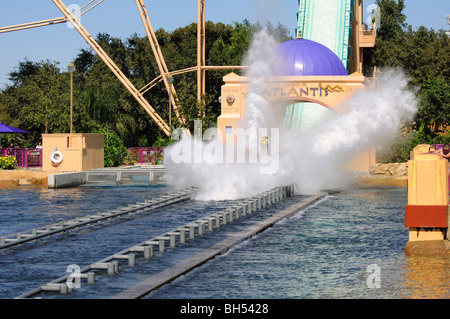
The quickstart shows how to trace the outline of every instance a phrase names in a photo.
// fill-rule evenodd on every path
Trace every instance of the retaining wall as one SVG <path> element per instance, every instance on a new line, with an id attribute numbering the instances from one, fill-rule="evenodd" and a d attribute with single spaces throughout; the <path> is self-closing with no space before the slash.
<path id="1" fill-rule="evenodd" d="M 81 185 L 86 183 L 88 174 L 87 172 L 69 172 L 71 173 L 66 173 L 52 174 L 48 175 L 48 188 L 54 188 L 52 189 L 69 187 Z"/>
<path id="2" fill-rule="evenodd" d="M 0 188 L 7 187 L 13 187 L 30 185 L 47 187 L 52 188 L 70 187 L 86 183 L 86 179 L 83 174 L 87 172 L 67 173 L 60 173 L 61 177 L 54 177 L 51 172 L 47 172 L 26 170 L 0 170 Z M 370 171 L 358 176 L 358 179 L 361 183 L 376 186 L 401 186 L 406 187 L 408 178 L 407 174 L 408 170 L 408 163 L 392 163 L 390 164 L 374 164 L 370 166 Z"/>
<path id="3" fill-rule="evenodd" d="M 399 163 L 381 164 L 377 163 L 371 165 L 367 176 L 360 176 L 359 179 L 363 184 L 378 186 L 399 186 L 406 187 L 408 182 L 408 163 Z"/>
<path id="4" fill-rule="evenodd" d="M 48 172 L 37 171 L 18 169 L 15 170 L 0 170 L 0 188 L 8 187 L 27 186 L 27 185 L 42 186 L 47 187 L 47 180 Z"/>

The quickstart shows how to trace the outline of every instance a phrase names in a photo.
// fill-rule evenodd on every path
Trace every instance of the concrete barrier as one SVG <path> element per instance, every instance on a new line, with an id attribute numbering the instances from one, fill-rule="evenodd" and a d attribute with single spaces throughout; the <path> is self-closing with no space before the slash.
<path id="1" fill-rule="evenodd" d="M 104 212 L 94 214 L 63 221 L 54 224 L 48 225 L 18 233 L 14 233 L 0 237 L 0 250 L 14 246 L 23 244 L 30 241 L 39 239 L 47 236 L 51 236 L 58 233 L 64 233 L 72 229 L 77 229 L 84 226 L 88 226 L 117 218 L 121 218 L 127 216 L 132 216 L 143 213 L 165 206 L 175 203 L 191 199 L 191 196 L 195 193 L 195 189 L 191 188 L 189 189 L 182 190 L 158 197 L 139 203 L 133 204 Z"/>
<path id="2" fill-rule="evenodd" d="M 216 220 L 216 228 L 244 217 L 243 208 L 250 202 L 255 203 L 257 199 L 247 199 L 232 208 L 225 209 L 221 211 L 222 214 L 214 213 L 210 215 L 202 217 L 181 227 L 175 229 L 116 253 L 80 270 L 81 274 L 95 270 L 107 270 L 108 275 L 112 275 L 118 273 L 118 265 L 119 261 L 128 260 L 128 266 L 134 266 L 137 259 L 134 253 L 144 254 L 144 259 L 149 259 L 154 255 L 155 247 L 158 247 L 159 254 L 164 254 L 167 248 L 173 249 L 177 247 L 177 237 L 179 237 L 179 243 L 184 244 L 186 239 L 193 240 L 197 237 L 203 236 L 208 232 L 215 231 L 211 221 Z M 227 250 L 238 243 L 247 239 L 266 228 L 271 226 L 281 218 L 288 218 L 292 214 L 299 209 L 303 209 L 310 205 L 325 195 L 311 197 L 307 202 L 302 202 L 301 206 L 285 211 L 280 215 L 279 213 L 267 219 L 266 222 L 255 230 L 254 226 L 250 227 L 250 234 L 245 234 L 241 236 L 230 235 L 233 240 L 232 246 L 227 248 L 223 245 L 216 249 L 214 254 L 210 255 L 204 260 L 205 254 L 201 253 L 200 264 L 209 259 Z M 275 194 L 282 193 L 293 195 L 293 193 L 287 190 L 292 188 L 288 185 L 265 192 L 263 198 L 276 198 Z M 0 239 L 3 246 L 9 245 L 11 241 L 22 240 L 23 235 L 29 235 L 20 233 L 8 238 L 2 237 Z M 44 291 L 39 287 L 18 297 L 20 299 L 27 298 Z M 54 284 L 62 284 L 67 280 L 69 275 L 65 275 L 49 283 Z M 169 195 L 164 195 L 159 198 L 168 203 L 173 203 L 173 197 Z M 45 228 L 51 230 L 55 226 L 60 232 L 62 225 L 49 225 Z M 140 209 L 140 205 L 130 205 L 127 210 Z M 152 200 L 145 204 L 157 206 L 156 200 Z M 97 213 L 94 219 L 106 217 L 99 213 Z M 117 214 L 123 214 L 126 212 L 117 208 Z M 269 207 L 272 203 L 269 199 L 265 205 Z M 186 272 L 185 266 L 182 266 L 182 273 Z M 186 238 L 186 232 L 189 232 L 189 238 Z M 166 242 L 169 242 L 169 247 L 166 246 Z M 188 192 L 196 190 L 191 188 Z M 87 223 L 92 218 L 87 218 Z M 180 191 L 174 194 L 177 194 L 185 191 Z M 115 267 L 113 272 L 112 263 Z M 133 252 L 132 256 L 129 254 Z"/>
<path id="3" fill-rule="evenodd" d="M 307 198 L 290 206 L 283 210 L 274 214 L 267 218 L 251 225 L 241 231 L 229 235 L 218 243 L 210 247 L 206 248 L 200 252 L 161 272 L 148 278 L 135 286 L 124 291 L 111 298 L 115 299 L 136 299 L 141 298 L 152 291 L 168 283 L 192 270 L 217 256 L 222 255 L 237 245 L 249 239 L 271 227 L 280 220 L 290 218 L 295 215 L 316 203 L 328 195 L 323 192 Z"/>
<path id="4" fill-rule="evenodd" d="M 87 172 L 71 172 L 67 173 L 53 174 L 48 175 L 48 188 L 52 188 L 53 189 L 71 187 L 85 184 L 87 181 L 87 176 L 88 176 Z"/>

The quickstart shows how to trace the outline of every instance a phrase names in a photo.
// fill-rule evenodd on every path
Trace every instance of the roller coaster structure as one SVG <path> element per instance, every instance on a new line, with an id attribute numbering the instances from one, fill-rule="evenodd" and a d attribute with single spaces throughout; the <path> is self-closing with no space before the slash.
<path id="1" fill-rule="evenodd" d="M 186 125 L 186 121 L 180 112 L 180 108 L 174 84 L 169 80 L 172 76 L 188 72 L 197 72 L 197 98 L 199 102 L 205 93 L 205 70 L 235 69 L 241 69 L 245 67 L 241 66 L 206 66 L 205 47 L 205 0 L 197 0 L 198 11 L 197 18 L 197 66 L 192 67 L 181 70 L 169 71 L 166 64 L 150 21 L 149 15 L 143 0 L 134 0 L 143 24 L 154 55 L 159 69 L 160 75 L 140 89 L 137 89 L 89 33 L 80 21 L 80 17 L 99 5 L 105 0 L 91 0 L 75 12 L 71 12 L 62 0 L 52 0 L 55 6 L 62 12 L 63 16 L 56 18 L 27 23 L 0 28 L 0 33 L 4 33 L 38 27 L 53 25 L 70 22 L 74 27 L 125 87 L 145 110 L 160 128 L 167 136 L 171 136 L 171 128 L 144 97 L 144 94 L 160 82 L 163 82 L 168 93 L 170 102 L 170 108 L 174 110 L 177 118 L 182 126 Z M 200 110 L 197 116 L 202 117 L 204 116 Z"/>

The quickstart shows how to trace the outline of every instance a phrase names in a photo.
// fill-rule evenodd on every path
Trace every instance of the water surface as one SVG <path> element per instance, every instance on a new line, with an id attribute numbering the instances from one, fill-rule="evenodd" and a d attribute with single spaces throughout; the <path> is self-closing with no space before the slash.
<path id="1" fill-rule="evenodd" d="M 146 298 L 186 299 L 197 298 L 218 298 L 222 299 L 243 298 L 297 299 L 324 298 L 450 298 L 450 257 L 406 257 L 403 252 L 408 239 L 408 232 L 404 225 L 404 206 L 407 202 L 406 188 L 386 187 L 366 187 L 347 190 L 333 194 L 292 218 L 284 220 L 257 236 L 150 294 Z M 0 252 L 0 298 L 14 298 L 45 283 L 65 275 L 67 266 L 73 263 L 83 267 L 142 241 L 159 235 L 201 217 L 233 205 L 234 201 L 189 201 L 156 210 L 131 219 L 125 219 L 102 225 L 91 227 L 26 244 Z M 124 187 L 81 187 L 58 190 L 49 190 L 35 187 L 0 190 L 0 236 L 142 201 L 172 191 L 167 187 L 128 186 Z M 119 274 L 111 277 L 98 275 L 96 284 L 83 286 L 69 295 L 43 294 L 42 298 L 110 298 L 161 271 L 224 239 L 227 235 L 241 230 L 304 198 L 296 196 L 253 215 L 156 257 L 149 262 L 138 262 L 136 267 L 122 267 Z M 374 287 L 372 268 L 379 269 L 379 288 Z"/>

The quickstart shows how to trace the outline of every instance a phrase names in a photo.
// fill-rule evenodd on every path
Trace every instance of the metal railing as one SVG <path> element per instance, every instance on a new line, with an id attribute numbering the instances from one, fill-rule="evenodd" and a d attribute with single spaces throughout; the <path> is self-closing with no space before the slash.
<path id="1" fill-rule="evenodd" d="M 38 148 L 0 148 L 0 157 L 10 156 L 15 158 L 17 162 L 17 167 L 21 167 L 25 168 L 32 167 L 42 167 L 42 149 Z"/>
<path id="2" fill-rule="evenodd" d="M 27 168 L 32 167 L 42 167 L 42 149 L 38 148 L 0 148 L 0 157 L 10 156 L 15 158 L 17 162 L 17 167 Z M 162 147 L 132 147 L 128 148 L 128 152 L 134 157 L 134 161 L 141 164 L 148 163 L 154 165 L 160 164 L 163 160 L 164 150 Z"/>
<path id="3" fill-rule="evenodd" d="M 134 156 L 135 156 L 135 161 L 141 164 L 148 163 L 155 165 L 162 162 L 163 161 L 164 149 L 161 147 L 130 147 L 132 148 L 128 148 L 128 153 Z"/>

